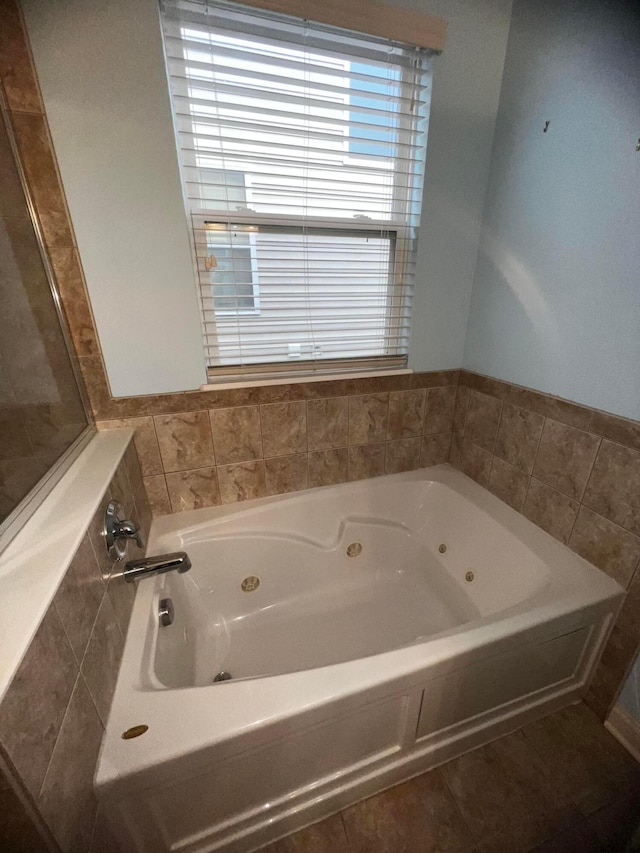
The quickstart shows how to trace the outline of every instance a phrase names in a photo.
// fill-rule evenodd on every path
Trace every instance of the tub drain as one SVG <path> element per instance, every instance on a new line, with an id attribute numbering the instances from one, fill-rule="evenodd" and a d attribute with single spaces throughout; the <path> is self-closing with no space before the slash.
<path id="1" fill-rule="evenodd" d="M 363 548 L 362 544 L 358 542 L 354 542 L 349 545 L 346 549 L 347 556 L 351 558 L 359 556 L 362 552 Z"/>
<path id="2" fill-rule="evenodd" d="M 213 682 L 221 682 L 233 679 L 232 678 L 232 675 L 225 671 L 221 671 L 213 678 Z"/>

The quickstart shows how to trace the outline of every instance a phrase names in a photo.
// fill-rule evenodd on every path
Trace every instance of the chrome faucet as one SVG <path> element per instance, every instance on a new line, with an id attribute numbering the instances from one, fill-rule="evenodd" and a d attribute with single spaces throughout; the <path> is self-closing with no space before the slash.
<path id="1" fill-rule="evenodd" d="M 116 501 L 110 501 L 106 507 L 103 534 L 106 547 L 111 558 L 115 562 L 120 560 L 126 555 L 126 547 L 129 540 L 134 540 L 140 549 L 144 549 L 145 543 L 142 533 L 134 521 L 126 518 L 122 506 Z"/>
<path id="2" fill-rule="evenodd" d="M 175 552 L 172 553 L 143 558 L 127 562 L 123 570 L 122 576 L 126 582 L 132 583 L 145 577 L 152 576 L 175 570 L 179 573 L 183 573 L 191 569 L 192 564 L 186 552 Z"/>

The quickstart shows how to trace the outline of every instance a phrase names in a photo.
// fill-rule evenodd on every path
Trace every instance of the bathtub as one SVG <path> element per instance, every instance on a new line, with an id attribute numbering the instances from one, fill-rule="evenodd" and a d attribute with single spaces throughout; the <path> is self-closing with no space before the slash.
<path id="1" fill-rule="evenodd" d="M 148 553 L 187 550 L 193 569 L 140 581 L 96 777 L 96 792 L 125 851 L 200 853 L 207 851 L 248 852 L 382 789 L 424 771 L 580 698 L 624 595 L 620 586 L 458 471 L 439 467 L 160 518 L 154 521 Z M 157 608 L 164 598 L 172 599 L 175 616 L 171 626 L 160 627 Z"/>

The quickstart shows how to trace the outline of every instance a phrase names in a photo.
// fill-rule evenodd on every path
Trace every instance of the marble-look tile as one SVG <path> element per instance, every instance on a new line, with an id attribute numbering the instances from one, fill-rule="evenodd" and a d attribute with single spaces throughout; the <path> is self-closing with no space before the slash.
<path id="1" fill-rule="evenodd" d="M 125 853 L 113 834 L 107 819 L 104 807 L 98 805 L 91 842 L 89 853 Z"/>
<path id="2" fill-rule="evenodd" d="M 209 417 L 206 411 L 156 416 L 154 419 L 164 471 L 169 472 L 188 470 L 200 467 L 212 467 L 215 462 Z"/>
<path id="3" fill-rule="evenodd" d="M 412 389 L 419 388 L 431 388 L 449 386 L 458 386 L 460 374 L 460 372 L 457 368 L 452 370 L 418 372 L 412 373 L 410 386 Z"/>
<path id="4" fill-rule="evenodd" d="M 219 505 L 221 501 L 216 467 L 210 468 L 200 468 L 195 470 L 170 473 L 166 473 L 166 481 L 172 513 Z"/>
<path id="5" fill-rule="evenodd" d="M 633 420 L 623 418 L 604 412 L 594 410 L 591 422 L 590 431 L 600 435 L 607 439 L 634 449 L 640 451 L 640 422 Z"/>
<path id="6" fill-rule="evenodd" d="M 263 449 L 265 456 L 277 456 L 307 451 L 307 426 L 306 405 L 303 401 L 262 405 L 260 409 Z"/>
<path id="7" fill-rule="evenodd" d="M 447 387 L 432 388 L 427 391 L 425 412 L 424 427 L 423 431 L 425 435 L 450 433 L 453 428 L 454 411 L 456 404 L 457 386 L 452 385 Z"/>
<path id="8" fill-rule="evenodd" d="M 640 768 L 627 752 L 605 728 L 595 714 L 581 702 L 531 724 L 522 729 L 526 738 L 540 756 L 565 800 L 572 800 L 584 815 L 589 815 L 618 797 L 634 781 L 640 780 Z"/>
<path id="9" fill-rule="evenodd" d="M 0 741 L 29 792 L 36 798 L 42 784 L 75 682 L 78 670 L 75 658 L 55 608 L 50 606 L 29 648 L 0 705 Z"/>
<path id="10" fill-rule="evenodd" d="M 481 849 L 511 853 L 528 851 L 579 820 L 578 812 L 556 787 L 543 762 L 521 732 L 517 732 L 451 761 L 442 768 L 442 773 L 472 835 Z"/>
<path id="11" fill-rule="evenodd" d="M 0 30 L 0 76 L 10 110 L 39 113 L 44 112 L 37 79 L 30 53 L 28 39 L 24 30 L 17 2 L 4 2 L 0 8 L 2 23 Z"/>
<path id="12" fill-rule="evenodd" d="M 252 462 L 238 463 L 218 467 L 218 476 L 222 503 L 225 504 L 262 497 L 266 496 L 265 468 L 263 460 L 257 460 Z"/>
<path id="13" fill-rule="evenodd" d="M 619 582 L 623 587 L 627 587 L 640 560 L 640 539 L 634 535 L 582 505 L 580 509 L 568 544 L 570 548 Z"/>
<path id="14" fill-rule="evenodd" d="M 359 480 L 382 475 L 385 473 L 385 467 L 386 445 L 383 443 L 354 446 L 348 447 L 348 477 L 349 481 Z"/>
<path id="15" fill-rule="evenodd" d="M 571 402 L 528 389 L 514 386 L 508 396 L 508 402 L 515 407 L 528 410 L 575 428 L 585 430 L 589 429 L 592 417 L 592 410 Z"/>
<path id="16" fill-rule="evenodd" d="M 579 507 L 578 503 L 547 485 L 535 479 L 531 478 L 524 506 L 522 511 L 524 515 L 544 530 L 565 544 L 569 538 Z"/>
<path id="17" fill-rule="evenodd" d="M 339 814 L 330 817 L 322 821 L 299 831 L 261 850 L 261 853 L 351 853 L 341 817 Z"/>
<path id="18" fill-rule="evenodd" d="M 426 435 L 422 437 L 421 460 L 421 467 L 428 467 L 445 463 L 449 461 L 451 438 L 451 433 L 444 433 L 440 434 Z"/>
<path id="19" fill-rule="evenodd" d="M 590 477 L 583 500 L 588 507 L 637 535 L 640 535 L 640 452 L 603 439 Z"/>
<path id="20" fill-rule="evenodd" d="M 392 788 L 378 795 L 358 803 L 343 811 L 343 819 L 352 853 L 427 853 L 461 853 L 474 850 L 474 843 L 449 791 L 444 783 L 439 771 L 435 770 Z"/>
<path id="21" fill-rule="evenodd" d="M 640 563 L 627 587 L 627 594 L 617 620 L 616 625 L 628 636 L 640 644 Z"/>
<path id="22" fill-rule="evenodd" d="M 638 647 L 636 639 L 626 634 L 615 624 L 608 640 L 585 698 L 588 705 L 593 708 L 596 713 L 604 719 L 608 714 L 637 655 Z"/>
<path id="23" fill-rule="evenodd" d="M 385 440 L 387 431 L 389 392 L 382 393 L 353 396 L 349 398 L 349 444 L 363 444 L 380 442 Z"/>
<path id="24" fill-rule="evenodd" d="M 81 670 L 101 719 L 106 724 L 110 708 L 123 649 L 123 640 L 109 596 L 104 596 L 87 647 Z"/>
<path id="25" fill-rule="evenodd" d="M 461 465 L 463 442 L 463 438 L 459 433 L 453 432 L 451 436 L 451 441 L 449 457 L 449 463 L 454 467 L 461 470 Z"/>
<path id="26" fill-rule="evenodd" d="M 512 387 L 509 383 L 486 376 L 470 372 L 466 370 L 462 370 L 460 376 L 460 383 L 470 389 L 495 398 L 498 400 L 504 401 L 509 397 Z"/>
<path id="27" fill-rule="evenodd" d="M 420 467 L 421 463 L 421 456 L 422 440 L 418 435 L 418 437 L 408 438 L 387 442 L 385 470 L 386 474 L 393 474 L 416 469 Z"/>
<path id="28" fill-rule="evenodd" d="M 73 237 L 64 199 L 59 180 L 51 142 L 45 117 L 41 115 L 16 112 L 12 114 L 12 122 L 21 160 L 47 246 L 64 247 L 73 247 Z"/>
<path id="29" fill-rule="evenodd" d="M 346 482 L 348 475 L 348 449 L 344 447 L 334 449 L 310 452 L 308 456 L 308 469 L 309 487 L 326 486 Z"/>
<path id="30" fill-rule="evenodd" d="M 307 453 L 268 458 L 264 460 L 266 484 L 266 494 L 271 495 L 281 494 L 306 489 L 308 485 L 307 462 Z"/>
<path id="31" fill-rule="evenodd" d="M 465 437 L 462 442 L 459 464 L 460 470 L 467 475 L 486 488 L 488 484 L 491 469 L 492 455 L 489 451 L 473 443 Z"/>
<path id="32" fill-rule="evenodd" d="M 509 464 L 526 472 L 531 473 L 544 423 L 544 418 L 540 415 L 505 404 L 502 411 L 502 415 L 495 445 L 495 454 Z"/>
<path id="33" fill-rule="evenodd" d="M 54 599 L 54 604 L 77 659 L 81 662 L 104 593 L 105 587 L 89 536 L 86 533 L 62 581 Z"/>
<path id="34" fill-rule="evenodd" d="M 153 518 L 171 513 L 171 508 L 165 476 L 166 475 L 162 474 L 143 478 L 145 488 L 151 511 Z"/>
<path id="35" fill-rule="evenodd" d="M 597 453 L 600 442 L 599 437 L 552 420 L 547 419 L 544 425 L 532 473 L 536 478 L 572 498 L 579 500 L 582 496 Z"/>
<path id="36" fill-rule="evenodd" d="M 488 489 L 495 495 L 518 511 L 522 511 L 529 484 L 529 475 L 496 456 L 493 459 L 488 485 Z"/>
<path id="37" fill-rule="evenodd" d="M 96 419 L 109 419 L 124 416 L 117 408 L 114 414 L 114 403 L 106 377 L 104 365 L 100 356 L 80 357 L 77 362 L 81 372 L 82 377 L 89 399 L 92 412 Z M 134 412 L 136 416 L 142 413 Z"/>
<path id="38" fill-rule="evenodd" d="M 392 440 L 403 439 L 421 434 L 424 422 L 426 394 L 425 389 L 415 389 L 415 390 L 391 392 L 389 396 L 389 406 L 387 438 Z"/>
<path id="39" fill-rule="evenodd" d="M 404 390 L 409 390 L 412 386 L 411 375 L 407 374 L 405 375 L 389 376 L 373 376 L 365 378 L 355 379 L 348 379 L 345 383 L 345 394 L 349 396 L 354 395 L 373 395 L 388 392 Z"/>
<path id="40" fill-rule="evenodd" d="M 126 517 L 131 517 L 133 510 L 134 500 L 129 481 L 125 463 L 123 458 L 120 462 L 113 477 L 109 486 L 109 494 L 111 499 L 117 501 L 123 508 Z"/>
<path id="41" fill-rule="evenodd" d="M 77 251 L 73 248 L 51 248 L 49 255 L 58 287 L 75 350 L 78 356 L 94 356 L 99 355 L 100 349 L 88 299 L 84 283 L 84 278 L 80 261 Z"/>
<path id="42" fill-rule="evenodd" d="M 124 428 L 130 428 L 134 430 L 134 442 L 143 476 L 149 476 L 161 474 L 163 470 L 153 418 L 149 416 L 136 418 L 116 419 L 96 422 L 97 430 L 106 430 Z"/>
<path id="43" fill-rule="evenodd" d="M 452 426 L 452 430 L 455 434 L 462 435 L 465 429 L 469 397 L 469 389 L 462 385 L 458 385 L 457 389 Z"/>
<path id="44" fill-rule="evenodd" d="M 97 806 L 97 802 L 93 789 L 93 779 L 103 732 L 103 728 L 81 675 L 77 680 L 46 775 L 38 801 L 38 806 L 64 853 L 76 853 L 89 849 Z"/>
<path id="45" fill-rule="evenodd" d="M 317 382 L 296 382 L 286 385 L 280 385 L 262 386 L 258 388 L 257 401 L 262 404 L 325 398 L 347 395 L 346 386 L 348 380 L 339 379 Z"/>
<path id="46" fill-rule="evenodd" d="M 117 624 L 124 639 L 127 633 L 136 593 L 136 584 L 127 583 L 122 576 L 121 569 L 115 569 L 108 581 L 107 591 L 115 616 Z"/>
<path id="47" fill-rule="evenodd" d="M 502 402 L 494 397 L 474 391 L 470 391 L 469 395 L 464 433 L 465 440 L 470 441 L 486 450 L 493 452 L 501 414 Z"/>
<path id="48" fill-rule="evenodd" d="M 348 436 L 349 426 L 349 397 L 338 397 L 326 399 L 313 400 L 307 401 L 307 416 L 308 446 L 309 450 L 320 450 L 346 446 L 349 440 Z"/>
<path id="49" fill-rule="evenodd" d="M 254 460 L 262 457 L 262 447 L 259 410 L 257 406 L 225 408 L 209 410 L 215 455 L 218 464 L 227 464 Z"/>

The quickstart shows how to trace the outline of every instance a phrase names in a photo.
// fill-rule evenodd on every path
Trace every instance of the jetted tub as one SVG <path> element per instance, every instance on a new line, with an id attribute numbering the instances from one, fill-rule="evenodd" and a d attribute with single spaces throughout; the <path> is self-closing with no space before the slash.
<path id="1" fill-rule="evenodd" d="M 166 517 L 154 522 L 148 553 L 187 550 L 194 568 L 184 575 L 172 573 L 140 581 L 96 778 L 97 792 L 127 853 L 249 851 L 580 698 L 624 594 L 616 583 L 462 474 L 441 465 L 434 468 Z M 173 625 L 159 626 L 159 600 L 170 597 L 176 610 Z M 143 735 L 123 740 L 122 734 L 135 726 L 149 726 Z M 232 680 L 214 681 L 223 672 Z"/>

